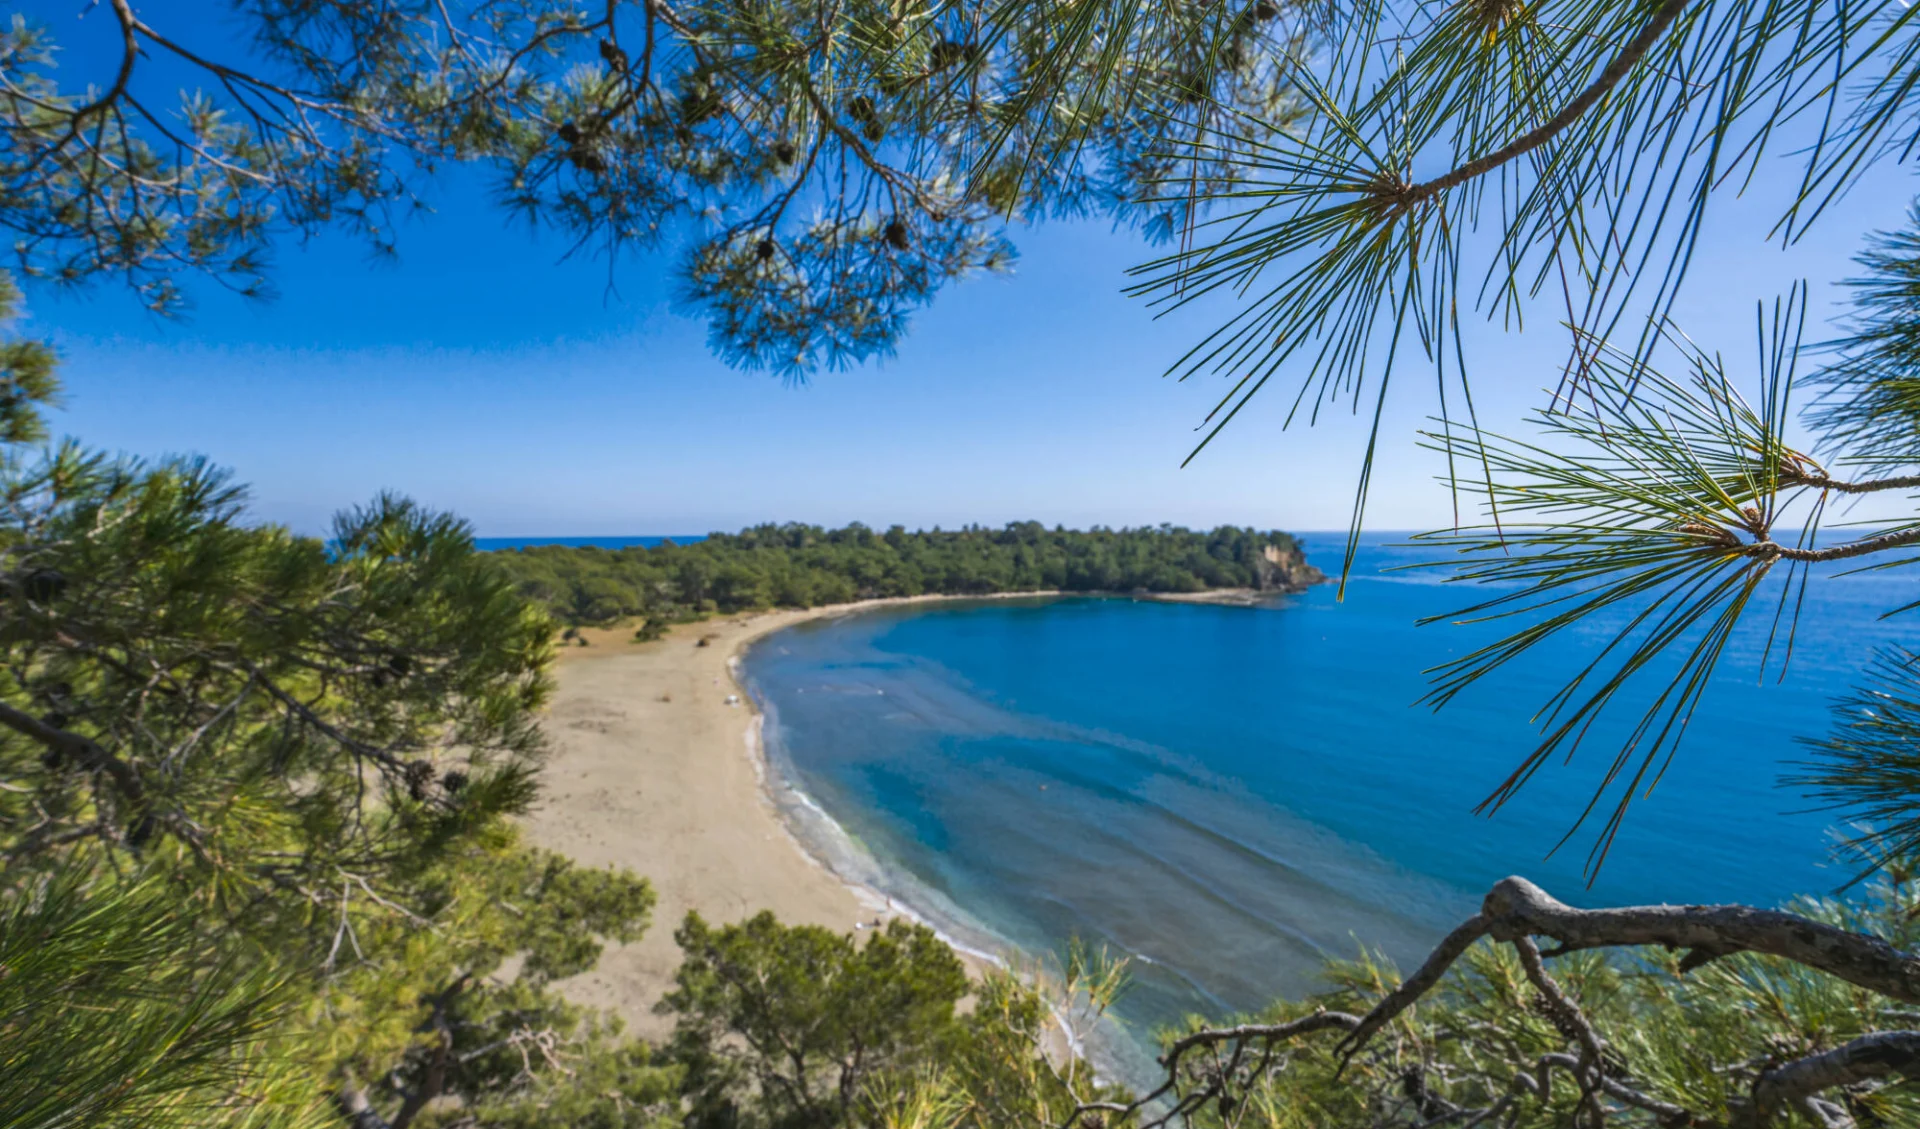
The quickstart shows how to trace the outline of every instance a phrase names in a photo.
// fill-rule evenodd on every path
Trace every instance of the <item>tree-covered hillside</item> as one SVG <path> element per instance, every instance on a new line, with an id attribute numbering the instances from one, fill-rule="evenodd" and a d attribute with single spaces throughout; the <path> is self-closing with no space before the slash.
<path id="1" fill-rule="evenodd" d="M 770 607 L 808 607 L 866 598 L 1035 591 L 1192 593 L 1212 589 L 1295 590 L 1323 579 L 1290 534 L 1224 526 L 1205 533 L 1167 525 L 1140 529 L 1072 531 L 1024 521 L 998 529 L 971 526 L 958 530 L 909 532 L 899 525 L 879 533 L 857 523 L 835 531 L 801 524 L 765 525 L 688 544 L 618 549 L 554 546 L 522 548 L 497 554 L 524 594 L 549 606 L 559 618 L 578 626 L 640 616 L 656 626 L 713 612 L 728 613 Z"/>
<path id="2" fill-rule="evenodd" d="M 555 627 L 474 544 L 465 523 L 390 494 L 342 514 L 325 540 L 253 520 L 244 488 L 204 460 L 141 461 L 48 442 L 43 407 L 59 393 L 55 356 L 45 344 L 3 335 L 17 293 L 0 273 L 0 632 L 0 1129 L 908 1129 L 905 1101 L 967 1114 L 964 1127 L 1057 1125 L 1082 1101 L 1124 1096 L 1088 1081 L 1075 1058 L 1041 1053 L 1052 1009 L 1038 988 L 1003 974 L 975 984 L 931 929 L 899 923 L 858 937 L 760 916 L 746 923 L 679 922 L 685 962 L 662 1009 L 674 1017 L 671 1039 L 653 1046 L 624 1034 L 616 1016 L 560 994 L 558 983 L 594 968 L 605 944 L 636 942 L 650 925 L 656 896 L 643 875 L 582 865 L 527 843 L 516 821 L 535 802 L 547 747 L 542 725 Z"/>

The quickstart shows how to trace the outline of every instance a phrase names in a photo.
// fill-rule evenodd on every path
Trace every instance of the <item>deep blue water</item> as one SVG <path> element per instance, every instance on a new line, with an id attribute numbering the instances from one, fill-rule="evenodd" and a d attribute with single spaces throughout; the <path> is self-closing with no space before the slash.
<path id="1" fill-rule="evenodd" d="M 651 548 L 670 540 L 678 544 L 688 544 L 706 539 L 704 535 L 632 536 L 532 537 L 523 538 L 479 537 L 474 539 L 476 548 L 483 551 L 493 551 L 545 546 L 590 547 L 609 549 L 636 547 Z"/>
<path id="2" fill-rule="evenodd" d="M 1464 594 L 1431 573 L 1381 573 L 1423 556 L 1373 539 L 1341 604 L 1330 586 L 1255 609 L 1097 598 L 1035 599 L 913 606 L 808 623 L 768 637 L 744 661 L 750 688 L 768 711 L 769 748 L 777 770 L 835 819 L 870 858 L 835 860 L 973 943 L 1049 952 L 1075 936 L 1131 958 L 1134 981 L 1121 1012 L 1144 1027 L 1193 1011 L 1220 1016 L 1313 988 L 1321 959 L 1378 947 L 1407 968 L 1501 876 L 1522 872 L 1571 903 L 1738 900 L 1765 904 L 1832 888 L 1850 874 L 1828 860 L 1832 819 L 1777 783 L 1801 736 L 1826 729 L 1830 696 L 1845 690 L 1876 642 L 1901 641 L 1908 621 L 1875 618 L 1915 593 L 1914 581 L 1881 575 L 1814 582 L 1785 683 L 1756 677 L 1764 629 L 1741 632 L 1659 788 L 1636 805 L 1596 884 L 1585 889 L 1586 832 L 1549 857 L 1615 750 L 1604 727 L 1569 765 L 1553 764 L 1492 819 L 1470 811 L 1534 746 L 1528 716 L 1606 636 L 1597 624 L 1471 690 L 1439 713 L 1412 705 L 1426 686 L 1421 671 L 1487 636 L 1483 629 L 1413 625 L 1417 617 L 1458 607 Z M 1338 540 L 1308 537 L 1313 559 L 1336 564 Z M 816 849 L 838 849 L 816 828 Z"/>

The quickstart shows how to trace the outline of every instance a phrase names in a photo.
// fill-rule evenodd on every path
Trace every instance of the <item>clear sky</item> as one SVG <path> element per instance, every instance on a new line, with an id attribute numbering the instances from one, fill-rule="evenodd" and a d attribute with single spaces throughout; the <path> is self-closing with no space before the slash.
<path id="1" fill-rule="evenodd" d="M 1053 224 L 1015 232 L 1023 255 L 1012 277 L 972 280 L 942 292 L 892 359 L 792 386 L 765 374 L 732 372 L 707 353 L 704 324 L 673 307 L 669 253 L 617 264 L 618 296 L 607 298 L 604 261 L 559 262 L 561 247 L 492 210 L 476 182 L 452 177 L 427 194 L 437 210 L 402 231 L 398 264 L 374 264 L 344 237 L 281 246 L 276 259 L 277 301 L 249 306 L 202 285 L 190 321 L 158 323 L 111 283 L 77 295 L 29 286 L 26 330 L 56 342 L 69 392 L 57 426 L 98 446 L 144 454 L 204 452 L 252 483 L 257 515 L 317 533 L 333 511 L 389 487 L 468 517 L 483 536 L 691 533 L 774 520 L 921 526 L 1034 519 L 1071 525 L 1174 523 L 1320 529 L 1345 526 L 1366 426 L 1351 415 L 1281 431 L 1289 389 L 1272 388 L 1189 468 L 1179 466 L 1222 385 L 1211 379 L 1175 384 L 1161 372 L 1219 316 L 1218 308 L 1154 321 L 1145 305 L 1122 296 L 1123 270 L 1148 252 L 1134 236 L 1092 223 Z M 1808 277 L 1823 316 L 1867 229 L 1897 226 L 1915 187 L 1905 171 L 1883 170 L 1793 251 L 1760 244 L 1791 166 L 1776 157 L 1782 176 L 1714 213 L 1681 311 L 1689 333 L 1745 367 L 1754 355 L 1753 303 Z M 1446 523 L 1450 505 L 1433 460 L 1413 449 L 1413 431 L 1434 405 L 1431 376 L 1410 367 L 1388 420 L 1368 525 L 1401 529 Z M 1566 338 L 1543 305 L 1525 335 L 1475 331 L 1476 394 L 1484 420 L 1514 421 L 1552 381 Z M 84 5 L 40 3 L 62 19 Z"/>

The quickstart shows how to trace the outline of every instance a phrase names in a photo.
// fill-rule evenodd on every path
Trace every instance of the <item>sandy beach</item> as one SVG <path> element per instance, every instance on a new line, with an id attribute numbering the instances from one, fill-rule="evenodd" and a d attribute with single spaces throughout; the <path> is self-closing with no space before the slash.
<path id="1" fill-rule="evenodd" d="M 652 1013 L 681 959 L 671 934 L 690 909 L 715 922 L 732 922 L 769 909 L 786 923 L 813 923 L 846 932 L 890 915 L 881 899 L 844 883 L 809 857 L 787 830 L 763 786 L 757 711 L 732 676 L 730 662 L 755 639 L 804 620 L 905 601 L 872 601 L 861 604 L 755 614 L 677 626 L 659 641 L 633 643 L 631 627 L 584 632 L 590 645 L 563 647 L 547 729 L 551 743 L 542 799 L 525 824 L 533 842 L 591 866 L 624 865 L 649 878 L 658 896 L 651 927 L 640 942 L 608 949 L 596 970 L 564 985 L 569 997 L 617 1012 L 638 1035 L 656 1040 L 670 1032 L 670 1019 Z"/>
<path id="2" fill-rule="evenodd" d="M 669 1033 L 671 1022 L 651 1010 L 669 987 L 681 954 L 671 935 L 690 909 L 715 923 L 738 921 L 769 909 L 786 923 L 811 923 L 847 932 L 896 915 L 883 897 L 849 885 L 811 857 L 788 830 L 766 789 L 757 709 L 733 676 L 732 663 L 754 640 L 799 622 L 889 605 L 981 597 L 927 596 L 726 617 L 677 626 L 660 640 L 635 644 L 630 627 L 584 630 L 588 646 L 562 646 L 547 727 L 551 748 L 541 802 L 525 822 L 532 841 L 590 866 L 623 865 L 650 879 L 658 896 L 651 927 L 640 942 L 608 949 L 596 970 L 563 986 L 571 998 L 616 1012 L 639 1035 L 655 1040 Z M 1191 595 L 1132 594 L 1136 598 L 1249 605 L 1273 594 L 1231 589 Z M 987 599 L 1058 595 L 1032 591 Z"/>

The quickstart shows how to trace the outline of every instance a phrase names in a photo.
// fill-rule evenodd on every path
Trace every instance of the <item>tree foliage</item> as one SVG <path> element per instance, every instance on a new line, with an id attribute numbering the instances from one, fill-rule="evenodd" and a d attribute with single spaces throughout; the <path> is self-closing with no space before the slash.
<path id="1" fill-rule="evenodd" d="M 880 533 L 858 524 L 832 531 L 806 525 L 766 525 L 679 545 L 611 550 L 549 546 L 503 551 L 496 555 L 522 591 L 571 624 L 596 624 L 634 617 L 664 625 L 712 612 L 729 613 L 771 607 L 808 607 L 871 598 L 1040 591 L 1188 593 L 1223 587 L 1279 592 L 1296 590 L 1321 579 L 1291 534 L 1226 527 L 1202 533 L 1168 526 L 1078 532 L 1023 521 L 1003 527 L 909 532 L 899 525 Z"/>
<path id="2" fill-rule="evenodd" d="M 1892 1 L 1812 7 L 1757 0 L 1398 4 L 1364 1 L 1317 7 L 1316 44 L 1286 74 L 1307 110 L 1296 127 L 1252 144 L 1206 136 L 1184 151 L 1239 167 L 1241 181 L 1229 191 L 1199 194 L 1205 216 L 1188 245 L 1140 268 L 1139 294 L 1169 307 L 1225 294 L 1241 299 L 1230 317 L 1171 370 L 1227 378 L 1210 437 L 1276 376 L 1298 383 L 1290 415 L 1383 402 L 1394 376 L 1410 364 L 1433 369 L 1447 418 L 1475 422 L 1465 376 L 1474 363 L 1459 335 L 1463 313 L 1478 312 L 1514 328 L 1533 312 L 1560 318 L 1574 331 L 1560 391 L 1583 384 L 1593 349 L 1602 341 L 1644 361 L 1686 280 L 1699 233 L 1714 205 L 1765 177 L 1792 185 L 1772 234 L 1796 240 L 1876 161 L 1904 157 L 1919 42 L 1911 9 Z"/>
<path id="3" fill-rule="evenodd" d="M 390 496 L 341 516 L 328 542 L 245 520 L 244 494 L 206 462 L 111 459 L 69 443 L 43 448 L 15 442 L 0 451 L 0 916 L 0 1057 L 9 1078 L 0 1123 L 15 1125 L 327 1125 L 358 1107 L 400 1129 L 446 1100 L 506 1110 L 545 1100 L 557 1081 L 586 1073 L 630 1078 L 633 1094 L 657 1093 L 667 1076 L 601 1018 L 565 1003 L 548 985 L 593 966 L 603 942 L 636 939 L 652 902 L 651 889 L 628 872 L 591 872 L 519 844 L 510 821 L 533 798 L 552 624 L 516 595 L 459 522 Z M 45 347 L 14 341 L 4 353 L 21 395 L 6 402 L 14 435 L 37 434 L 36 406 L 57 391 Z M 627 1091 L 608 1087 L 591 1101 L 625 1103 Z"/>
<path id="4" fill-rule="evenodd" d="M 756 1122 L 781 1129 L 802 1129 L 858 1122 L 872 1115 L 869 1102 L 932 1060 L 938 1044 L 957 1022 L 954 1007 L 967 992 L 966 971 L 953 951 L 927 929 L 897 921 L 872 934 L 865 944 L 820 927 L 786 927 L 764 912 L 741 925 L 715 929 L 693 913 L 675 934 L 685 958 L 661 1007 L 678 1015 L 671 1050 L 689 1069 L 690 1125 L 741 1125 L 743 1099 L 759 1098 Z"/>
<path id="5" fill-rule="evenodd" d="M 859 940 L 815 926 L 783 926 L 766 912 L 736 925 L 714 928 L 692 913 L 675 934 L 686 958 L 660 1008 L 678 1017 L 668 1053 L 685 1068 L 689 1129 L 804 1129 L 872 1125 L 896 1129 L 1045 1125 L 1067 1117 L 1084 1097 L 1118 1101 L 1125 1093 L 1092 1077 L 1071 1050 L 1042 1051 L 1065 1030 L 1048 1003 L 1110 992 L 1100 969 L 1077 962 L 1051 983 L 1051 998 L 1038 981 L 995 971 L 971 986 L 959 957 L 926 926 L 895 920 Z"/>
<path id="6" fill-rule="evenodd" d="M 1283 64 L 1306 33 L 1298 10 L 1271 2 L 1157 5 L 1108 19 L 980 3 L 820 2 L 497 0 L 234 0 L 238 46 L 181 12 L 151 16 L 130 0 L 107 0 L 88 16 L 107 65 L 90 77 L 55 68 L 58 44 L 47 23 L 17 15 L 0 44 L 0 224 L 17 233 L 18 268 L 27 276 L 78 285 L 105 275 L 130 281 L 152 309 L 175 311 L 188 299 L 182 276 L 202 274 L 252 295 L 266 292 L 268 253 L 281 238 L 343 228 L 389 253 L 433 169 L 470 164 L 489 180 L 502 207 L 551 228 L 577 252 L 606 256 L 610 273 L 624 251 L 676 247 L 685 299 L 712 319 L 714 346 L 732 361 L 795 373 L 888 350 L 912 311 L 952 278 L 1011 265 L 1008 221 L 1054 214 L 1110 214 L 1169 234 L 1187 223 L 1179 206 L 1151 202 L 1149 186 L 1169 168 L 1162 139 L 1224 129 L 1255 140 L 1297 115 Z M 1232 165 L 1193 170 L 1211 185 L 1233 182 Z M 1063 30 L 1080 52 L 1057 57 Z"/>
<path id="7" fill-rule="evenodd" d="M 70 870 L 10 891 L 0 915 L 0 1072 L 8 1082 L 0 1094 L 0 1126 L 33 1126 L 221 1123 L 221 1105 L 242 1094 L 250 1123 L 291 1129 L 326 1123 L 309 1101 L 313 1090 L 290 1078 L 272 1043 L 295 1001 L 271 965 L 239 962 L 217 951 L 178 913 L 176 900 L 155 881 L 90 893 L 79 871 Z"/>

